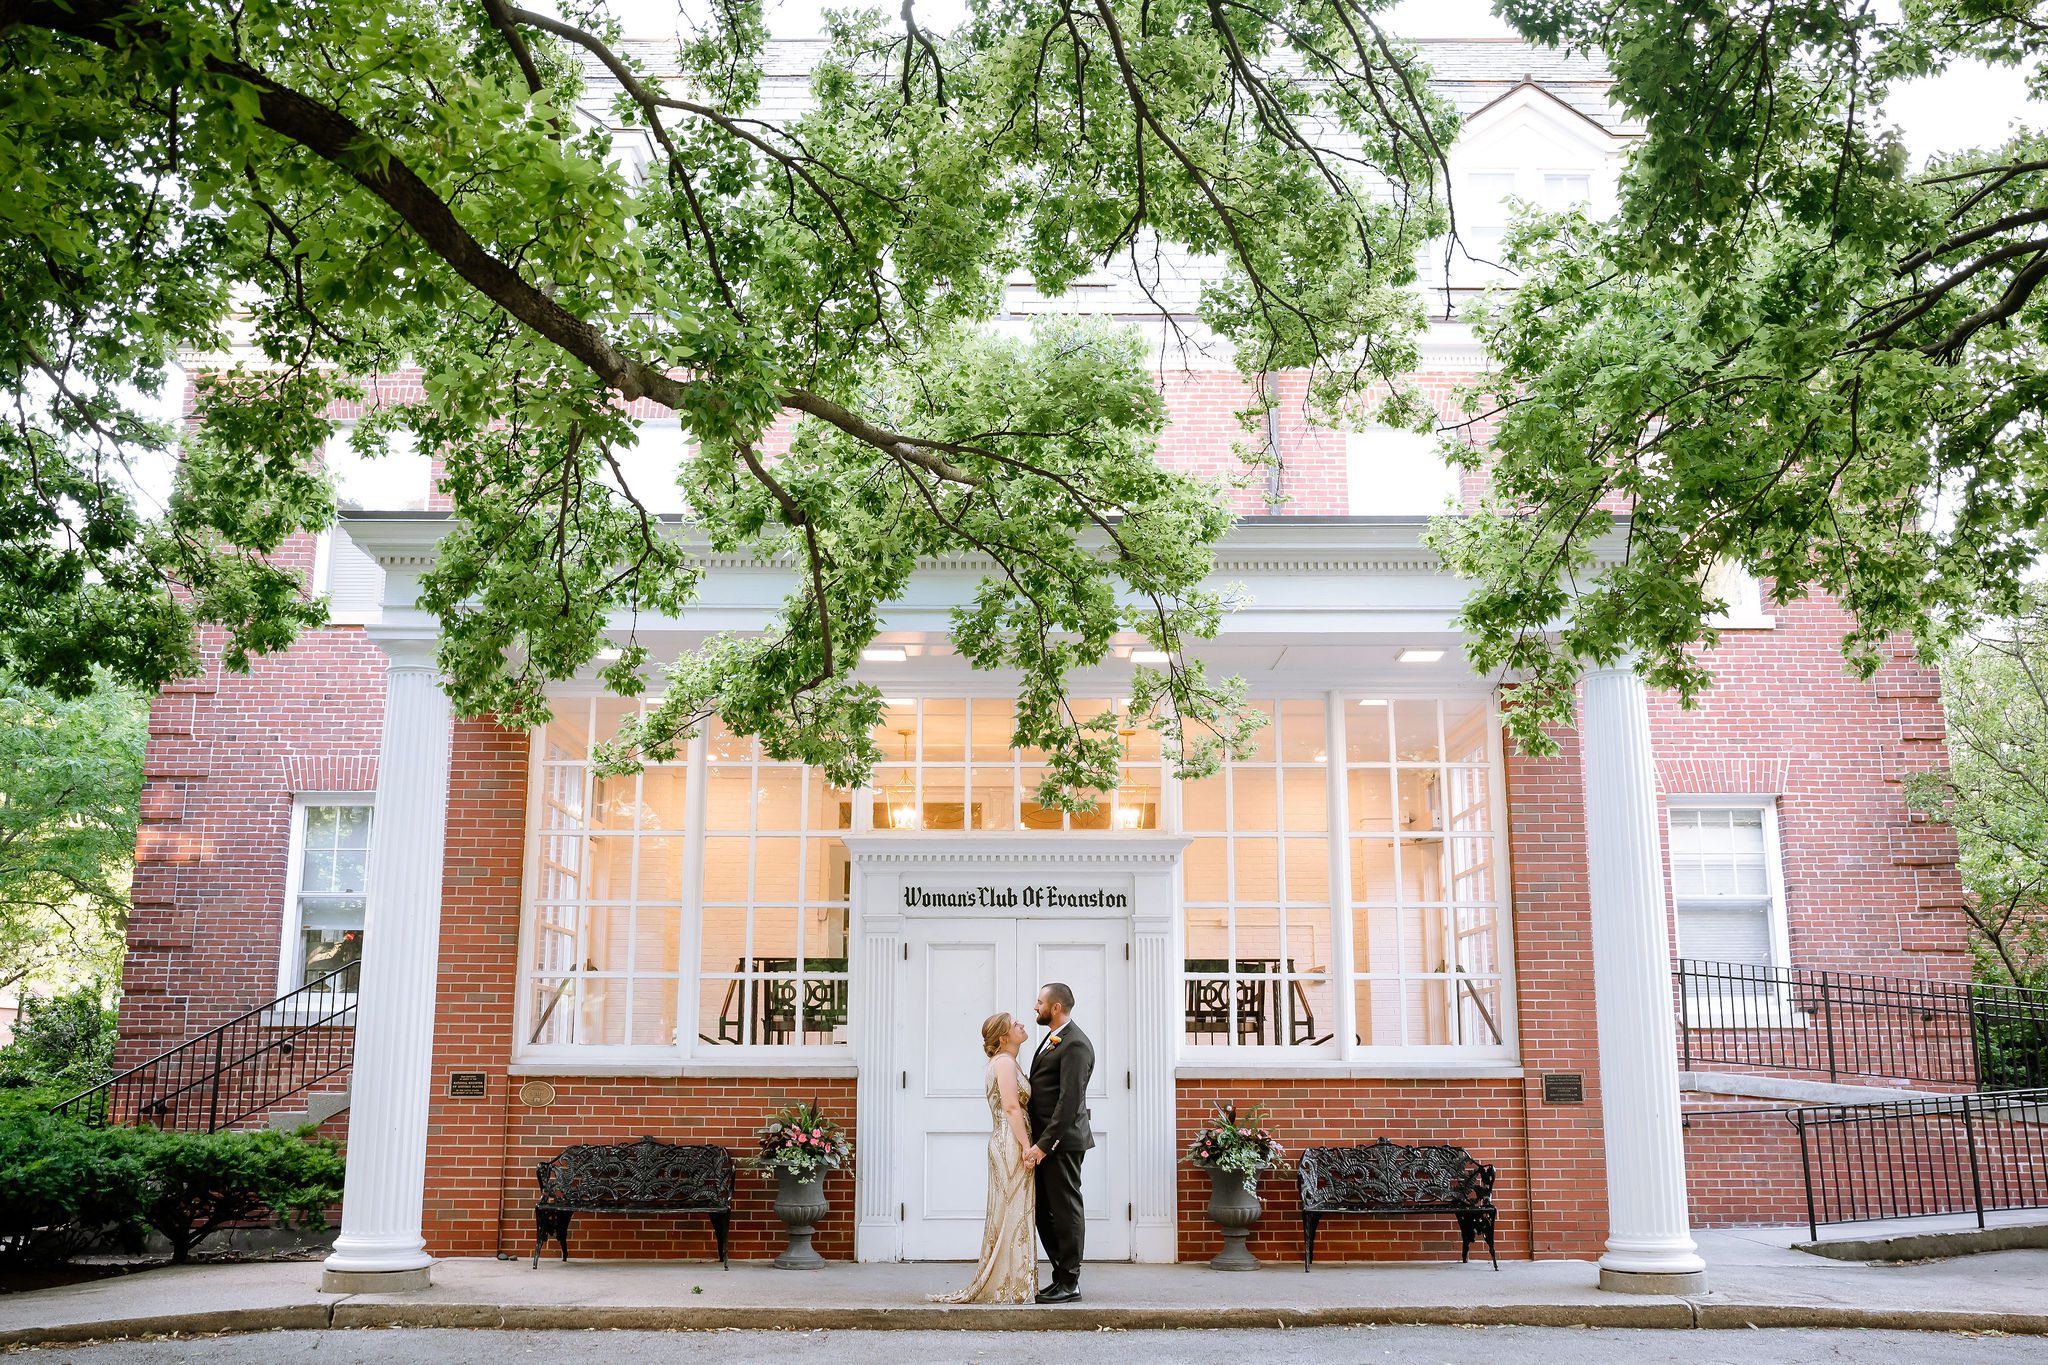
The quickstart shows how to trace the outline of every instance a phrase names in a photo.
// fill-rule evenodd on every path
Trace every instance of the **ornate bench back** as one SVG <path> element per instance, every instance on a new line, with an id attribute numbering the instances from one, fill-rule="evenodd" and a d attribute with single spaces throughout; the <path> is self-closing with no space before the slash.
<path id="1" fill-rule="evenodd" d="M 1495 1177 L 1494 1167 L 1474 1160 L 1466 1150 L 1452 1145 L 1401 1145 L 1383 1138 L 1365 1146 L 1306 1148 L 1299 1161 L 1300 1206 L 1308 1212 L 1381 1211 L 1440 1208 L 1447 1210 L 1488 1206 Z"/>
<path id="2" fill-rule="evenodd" d="M 712 1210 L 731 1207 L 736 1165 L 727 1149 L 712 1145 L 675 1145 L 644 1137 L 635 1142 L 605 1145 L 573 1145 L 537 1167 L 541 1203 L 547 1206 L 620 1209 Z"/>

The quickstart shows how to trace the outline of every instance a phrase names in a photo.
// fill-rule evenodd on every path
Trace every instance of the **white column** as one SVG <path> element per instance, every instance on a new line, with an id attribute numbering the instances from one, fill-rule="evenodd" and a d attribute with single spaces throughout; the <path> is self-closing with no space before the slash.
<path id="1" fill-rule="evenodd" d="M 1704 1264 L 1690 1235 L 1670 981 L 1670 959 L 1652 752 L 1644 686 L 1627 661 L 1586 671 L 1582 715 L 1591 922 L 1610 1235 L 1600 1262 L 1600 1287 L 1625 1293 L 1695 1293 L 1705 1290 Z"/>
<path id="2" fill-rule="evenodd" d="M 434 665 L 434 639 L 429 629 L 372 629 L 389 659 L 367 894 L 342 1227 L 324 1267 L 322 1289 L 329 1292 L 374 1292 L 426 1288 L 429 1278 L 422 1225 L 450 748 L 450 708 Z"/>

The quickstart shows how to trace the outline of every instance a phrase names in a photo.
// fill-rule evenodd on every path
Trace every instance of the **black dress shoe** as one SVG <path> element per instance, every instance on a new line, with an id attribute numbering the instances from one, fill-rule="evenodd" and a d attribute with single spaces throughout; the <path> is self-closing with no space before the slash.
<path id="1" fill-rule="evenodd" d="M 1056 1282 L 1041 1290 L 1035 1295 L 1035 1302 L 1042 1304 L 1056 1304 L 1078 1301 L 1081 1296 L 1077 1286 L 1060 1284 Z"/>

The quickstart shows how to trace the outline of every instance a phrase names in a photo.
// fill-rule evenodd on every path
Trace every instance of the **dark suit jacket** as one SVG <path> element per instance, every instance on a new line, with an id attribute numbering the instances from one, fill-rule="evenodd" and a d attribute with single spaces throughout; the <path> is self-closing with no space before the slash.
<path id="1" fill-rule="evenodd" d="M 1049 1154 L 1056 1150 L 1085 1151 L 1094 1146 L 1085 1094 L 1094 1068 L 1095 1058 L 1091 1041 L 1071 1020 L 1056 1032 L 1061 1040 L 1058 1044 L 1041 1046 L 1030 1064 L 1029 1079 L 1032 1090 L 1027 1112 L 1037 1147 Z"/>

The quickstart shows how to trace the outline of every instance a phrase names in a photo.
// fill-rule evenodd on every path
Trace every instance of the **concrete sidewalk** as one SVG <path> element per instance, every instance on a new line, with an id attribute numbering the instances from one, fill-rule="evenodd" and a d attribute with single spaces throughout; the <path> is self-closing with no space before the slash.
<path id="1" fill-rule="evenodd" d="M 437 1264 L 433 1288 L 407 1295 L 335 1295 L 318 1293 L 318 1265 L 310 1262 L 168 1268 L 0 1298 L 0 1345 L 158 1334 L 295 1328 L 432 1327 L 711 1329 L 722 1328 L 1123 1329 L 1444 1323 L 1689 1328 L 1768 1326 L 1914 1328 L 2048 1334 L 2048 1250 L 2013 1250 L 1914 1264 L 1838 1262 L 1791 1249 L 1804 1228 L 1699 1233 L 1712 1291 L 1689 1298 L 1604 1294 L 1587 1262 L 1505 1262 L 1497 1273 L 1483 1264 L 1330 1265 L 1304 1275 L 1297 1262 L 1237 1275 L 1195 1266 L 1088 1266 L 1082 1303 L 1057 1308 L 930 1305 L 924 1296 L 957 1287 L 969 1277 L 966 1265 L 833 1265 L 819 1272 L 782 1272 L 763 1264 L 574 1262 L 567 1264 L 457 1258 Z"/>

